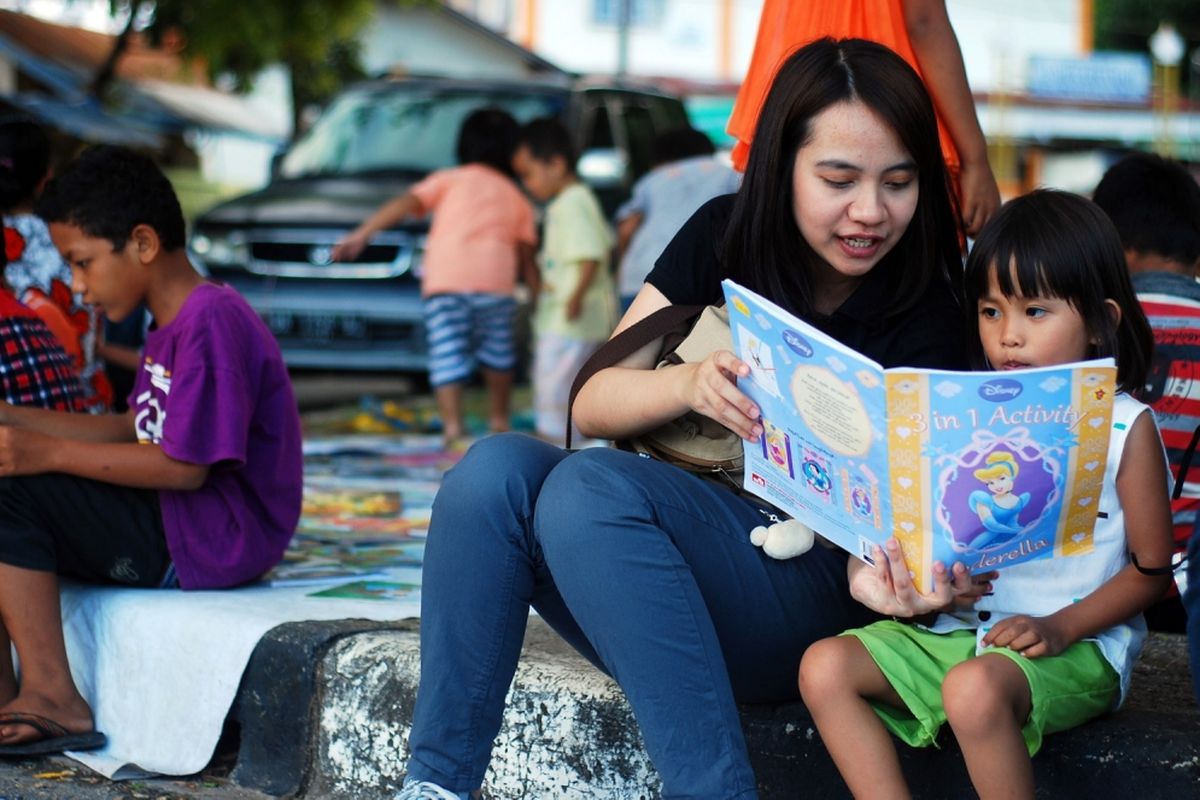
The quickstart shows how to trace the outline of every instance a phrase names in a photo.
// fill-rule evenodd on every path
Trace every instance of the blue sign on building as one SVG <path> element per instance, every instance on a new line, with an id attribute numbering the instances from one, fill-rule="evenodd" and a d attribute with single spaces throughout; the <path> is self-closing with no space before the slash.
<path id="1" fill-rule="evenodd" d="M 1148 55 L 1135 53 L 1102 52 L 1083 57 L 1036 56 L 1030 58 L 1027 85 L 1029 95 L 1037 98 L 1078 101 L 1122 103 L 1146 103 L 1150 97 L 1151 83 L 1151 65 Z"/>

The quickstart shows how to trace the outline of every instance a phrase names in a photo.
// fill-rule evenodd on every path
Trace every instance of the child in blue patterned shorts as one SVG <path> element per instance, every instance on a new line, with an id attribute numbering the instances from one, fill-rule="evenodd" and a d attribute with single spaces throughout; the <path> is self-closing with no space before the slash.
<path id="1" fill-rule="evenodd" d="M 909 795 L 889 732 L 912 746 L 932 745 L 942 725 L 948 722 L 960 745 L 973 784 L 980 797 L 1034 797 L 1031 756 L 1039 750 L 1043 735 L 1078 725 L 1121 703 L 1147 629 L 1140 613 L 1163 594 L 1170 579 L 1171 523 L 1167 464 L 1152 413 L 1128 394 L 1142 388 L 1153 345 L 1150 328 L 1135 298 L 1116 231 L 1100 209 L 1080 196 L 1043 190 L 1011 201 L 985 226 L 968 258 L 965 278 L 968 307 L 977 313 L 977 335 L 971 343 L 979 366 L 1006 371 L 1111 356 L 1117 360 L 1119 391 L 1114 401 L 1108 460 L 1090 553 L 1031 561 L 1008 568 L 971 610 L 945 610 L 928 626 L 886 620 L 815 643 L 802 657 L 799 686 L 825 743 L 854 796 L 900 797 Z M 895 575 L 898 597 L 907 573 L 887 566 L 901 557 L 894 538 L 885 554 L 876 548 L 876 583 Z"/>

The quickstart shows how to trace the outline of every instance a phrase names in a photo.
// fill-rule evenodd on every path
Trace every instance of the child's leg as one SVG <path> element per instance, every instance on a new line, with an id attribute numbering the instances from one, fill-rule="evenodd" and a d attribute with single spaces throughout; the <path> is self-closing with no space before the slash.
<path id="1" fill-rule="evenodd" d="M 9 703 L 17 694 L 17 687 L 11 649 L 11 641 L 6 630 L 0 622 L 0 706 Z"/>
<path id="2" fill-rule="evenodd" d="M 515 328 L 517 304 L 513 296 L 505 295 L 478 294 L 470 296 L 472 311 L 472 341 L 474 358 L 481 366 L 489 398 L 488 422 L 490 431 L 494 433 L 507 431 L 510 427 L 510 401 L 514 370 L 517 362 Z"/>
<path id="3" fill-rule="evenodd" d="M 868 701 L 873 700 L 903 708 L 904 704 L 862 643 L 852 635 L 819 640 L 806 651 L 801 663 L 799 679 L 803 699 L 815 721 L 826 747 L 855 798 L 881 797 L 896 798 L 909 796 L 891 736 Z"/>
<path id="4" fill-rule="evenodd" d="M 485 367 L 482 371 L 487 389 L 489 402 L 489 430 L 494 433 L 507 431 L 510 427 L 510 402 L 513 379 L 513 372 L 509 370 L 497 370 Z"/>
<path id="5" fill-rule="evenodd" d="M 942 692 L 947 719 L 962 750 L 973 785 L 982 800 L 993 798 L 1032 798 L 1034 794 L 1032 762 L 1021 730 L 1031 711 L 1032 703 L 1029 681 L 1019 666 L 1005 655 L 985 654 L 956 665 L 947 673 Z"/>
<path id="6" fill-rule="evenodd" d="M 0 709 L 0 713 L 20 711 L 44 716 L 75 732 L 85 732 L 93 729 L 91 709 L 76 688 L 70 673 L 62 630 L 57 577 L 54 573 L 31 570 L 0 564 L 0 619 L 16 647 L 21 663 L 22 678 L 19 694 Z M 36 732 L 25 724 L 0 725 L 0 743 L 10 744 L 38 737 Z"/>
<path id="7" fill-rule="evenodd" d="M 443 428 L 443 438 L 448 445 L 461 438 L 464 433 L 462 402 L 464 387 L 464 383 L 449 383 L 435 387 L 435 394 L 436 400 L 442 420 Z"/>
<path id="8" fill-rule="evenodd" d="M 10 639 L 20 659 L 20 684 L 15 696 L 0 700 L 0 712 L 23 712 L 43 716 L 76 733 L 93 729 L 92 711 L 74 684 L 68 664 L 62 628 L 57 572 L 91 583 L 151 587 L 160 586 L 171 562 L 165 541 L 157 492 L 116 486 L 57 473 L 0 479 L 0 646 L 5 651 L 0 661 L 0 693 L 4 686 L 3 674 L 11 678 Z M 37 738 L 34 730 L 22 724 L 0 725 L 0 744 L 10 744 Z"/>
<path id="9" fill-rule="evenodd" d="M 425 299 L 423 305 L 429 354 L 429 378 L 443 423 L 443 437 L 448 445 L 463 436 L 462 399 L 465 384 L 475 369 L 471 341 L 472 321 L 472 310 L 467 296 L 454 294 L 432 296 Z"/>

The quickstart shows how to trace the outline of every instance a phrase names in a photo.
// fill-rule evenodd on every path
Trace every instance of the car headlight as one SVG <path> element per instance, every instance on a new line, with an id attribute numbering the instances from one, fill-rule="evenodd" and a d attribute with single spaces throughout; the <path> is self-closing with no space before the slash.
<path id="1" fill-rule="evenodd" d="M 199 260 L 209 265 L 222 266 L 236 266 L 245 267 L 249 259 L 249 248 L 241 232 L 231 232 L 226 234 L 206 233 L 197 233 L 191 238 L 190 249 Z"/>

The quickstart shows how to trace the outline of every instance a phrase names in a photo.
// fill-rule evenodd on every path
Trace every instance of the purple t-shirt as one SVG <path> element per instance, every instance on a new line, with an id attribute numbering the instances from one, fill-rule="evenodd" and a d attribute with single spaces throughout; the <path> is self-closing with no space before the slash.
<path id="1" fill-rule="evenodd" d="M 211 466 L 205 483 L 194 491 L 160 490 L 159 495 L 168 548 L 183 589 L 230 587 L 254 579 L 278 562 L 296 527 L 301 508 L 302 466 L 300 421 L 291 385 L 276 341 L 250 306 L 230 287 L 207 283 L 193 290 L 172 323 L 147 333 L 143 359 L 130 399 L 138 441 L 158 443 L 171 459 Z"/>

